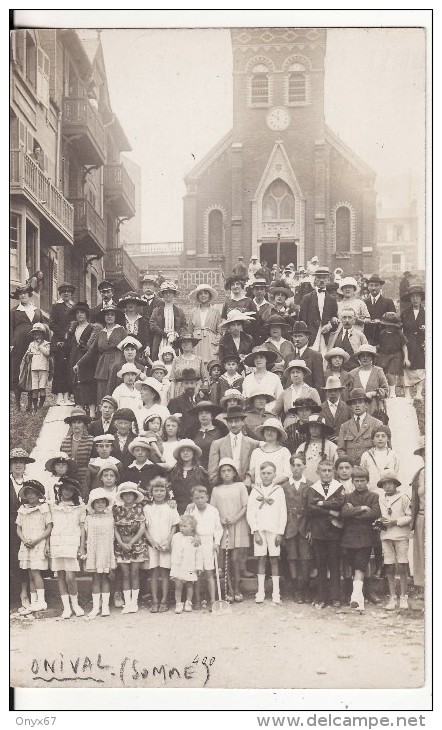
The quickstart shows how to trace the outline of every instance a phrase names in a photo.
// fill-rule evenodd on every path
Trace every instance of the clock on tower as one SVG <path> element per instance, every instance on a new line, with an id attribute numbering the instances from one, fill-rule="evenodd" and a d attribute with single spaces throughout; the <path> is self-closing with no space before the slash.
<path id="1" fill-rule="evenodd" d="M 270 109 L 266 117 L 266 123 L 269 128 L 274 131 L 283 131 L 289 126 L 290 122 L 290 115 L 287 109 L 283 107 L 275 107 Z"/>

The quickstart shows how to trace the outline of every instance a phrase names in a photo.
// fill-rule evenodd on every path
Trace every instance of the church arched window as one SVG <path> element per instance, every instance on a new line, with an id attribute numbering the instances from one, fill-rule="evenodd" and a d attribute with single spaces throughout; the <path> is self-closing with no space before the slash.
<path id="1" fill-rule="evenodd" d="M 209 215 L 209 253 L 222 253 L 223 241 L 223 216 L 221 210 L 213 209 Z"/>
<path id="2" fill-rule="evenodd" d="M 267 105 L 269 101 L 269 72 L 267 67 L 263 64 L 259 64 L 252 68 L 251 85 L 251 104 L 260 104 Z"/>
<path id="3" fill-rule="evenodd" d="M 285 77 L 284 81 L 285 103 L 290 106 L 302 106 L 310 103 L 310 71 L 311 65 L 309 61 L 303 57 L 297 58 L 288 59 L 284 65 Z"/>
<path id="4" fill-rule="evenodd" d="M 332 237 L 332 246 L 334 253 L 339 254 L 349 253 L 355 250 L 355 211 L 353 205 L 349 202 L 343 201 L 336 204 L 331 211 Z"/>
<path id="5" fill-rule="evenodd" d="M 267 189 L 263 198 L 263 221 L 286 220 L 295 220 L 295 200 L 292 192 L 289 186 L 281 179 L 275 179 Z"/>

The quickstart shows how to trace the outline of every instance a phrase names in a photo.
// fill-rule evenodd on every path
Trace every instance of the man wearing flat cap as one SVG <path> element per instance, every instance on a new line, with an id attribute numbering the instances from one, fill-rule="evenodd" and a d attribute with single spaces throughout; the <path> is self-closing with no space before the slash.
<path id="1" fill-rule="evenodd" d="M 90 320 L 92 323 L 96 322 L 100 322 L 99 315 L 103 307 L 112 304 L 116 305 L 118 303 L 113 299 L 114 293 L 114 286 L 111 282 L 107 280 L 103 280 L 97 287 L 100 294 L 102 300 L 100 304 L 90 310 Z"/>
<path id="2" fill-rule="evenodd" d="M 366 336 L 369 344 L 377 346 L 379 342 L 380 326 L 380 321 L 385 313 L 390 312 L 397 312 L 392 299 L 383 296 L 381 289 L 385 282 L 378 274 L 373 274 L 367 281 L 369 293 L 365 300 L 365 303 L 370 314 L 371 322 L 366 322 L 364 326 L 364 333 Z"/>
<path id="3" fill-rule="evenodd" d="M 322 336 L 326 345 L 330 332 L 338 322 L 338 307 L 336 299 L 331 296 L 326 290 L 326 286 L 330 279 L 330 270 L 326 267 L 318 267 L 314 276 L 314 290 L 303 297 L 300 307 L 299 320 L 305 322 L 310 331 L 309 342 L 309 346 L 319 352 Z"/>

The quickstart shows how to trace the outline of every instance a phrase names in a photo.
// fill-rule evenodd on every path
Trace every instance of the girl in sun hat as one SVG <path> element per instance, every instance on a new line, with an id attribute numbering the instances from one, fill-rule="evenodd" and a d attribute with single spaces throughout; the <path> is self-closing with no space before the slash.
<path id="1" fill-rule="evenodd" d="M 389 397 L 396 397 L 395 389 L 398 377 L 403 374 L 403 368 L 409 366 L 407 341 L 402 331 L 402 324 L 398 315 L 394 312 L 386 312 L 381 319 L 381 327 L 377 349 L 378 351 L 378 364 L 383 370 L 386 376 L 389 387 Z"/>
<path id="2" fill-rule="evenodd" d="M 9 505 L 9 523 L 10 583 L 11 588 L 14 593 L 19 586 L 20 588 L 20 597 L 22 610 L 30 606 L 28 595 L 28 583 L 26 571 L 20 569 L 18 558 L 18 552 L 21 544 L 17 534 L 16 523 L 16 514 L 21 503 L 18 495 L 26 479 L 25 474 L 26 466 L 31 463 L 35 463 L 35 459 L 29 456 L 28 452 L 19 446 L 10 451 Z"/>
<path id="3" fill-rule="evenodd" d="M 218 352 L 219 341 L 222 333 L 221 328 L 221 315 L 218 308 L 213 305 L 218 295 L 215 289 L 207 284 L 199 284 L 189 295 L 189 299 L 195 302 L 196 306 L 191 311 L 189 317 L 189 332 L 200 340 L 195 345 L 195 352 L 197 356 L 201 357 L 202 361 L 206 364 L 216 356 Z"/>
<path id="4" fill-rule="evenodd" d="M 333 347 L 324 354 L 324 359 L 326 364 L 326 368 L 324 374 L 325 379 L 331 376 L 339 377 L 339 379 L 343 388 L 342 395 L 343 400 L 346 401 L 353 387 L 353 379 L 349 372 L 343 369 L 343 365 L 349 361 L 350 356 L 342 347 Z"/>
<path id="5" fill-rule="evenodd" d="M 57 573 L 58 585 L 63 606 L 62 618 L 69 619 L 74 611 L 76 617 L 85 615 L 83 609 L 79 606 L 76 575 L 80 570 L 78 558 L 81 553 L 80 547 L 84 539 L 84 523 L 86 515 L 84 505 L 80 497 L 80 485 L 76 479 L 66 476 L 61 478 L 55 489 L 56 495 L 55 503 L 51 507 L 53 526 L 50 538 L 51 570 Z"/>
<path id="6" fill-rule="evenodd" d="M 130 481 L 126 481 L 119 485 L 116 501 L 112 508 L 115 525 L 115 555 L 117 563 L 121 565 L 122 575 L 124 603 L 122 614 L 138 612 L 139 580 L 139 573 L 140 567 L 147 569 L 149 556 L 147 540 L 145 536 L 145 518 L 142 505 L 145 496 L 139 489 L 136 483 Z"/>
<path id="7" fill-rule="evenodd" d="M 116 566 L 114 550 L 114 522 L 110 498 L 106 490 L 102 488 L 96 488 L 90 492 L 87 508 L 87 514 L 84 525 L 85 533 L 80 549 L 82 558 L 85 562 L 85 571 L 92 574 L 92 594 L 93 608 L 86 619 L 91 620 L 97 617 L 100 611 L 100 598 L 101 600 L 101 616 L 109 616 L 110 582 L 109 578 Z"/>
<path id="8" fill-rule="evenodd" d="M 164 421 L 170 414 L 168 408 L 161 404 L 162 384 L 155 378 L 148 376 L 136 381 L 134 387 L 140 393 L 142 402 L 141 407 L 135 411 L 135 414 L 139 431 L 145 430 L 143 424 L 145 419 L 151 415 L 157 415 Z"/>
<path id="9" fill-rule="evenodd" d="M 49 538 L 52 528 L 52 518 L 50 508 L 44 500 L 44 487 L 38 480 L 26 480 L 19 492 L 18 496 L 22 503 L 18 510 L 16 521 L 16 529 L 20 544 L 18 555 L 20 568 L 29 572 L 30 591 L 31 595 L 30 607 L 22 610 L 23 614 L 46 609 L 44 585 L 41 571 L 48 569 Z"/>
<path id="10" fill-rule="evenodd" d="M 123 475 L 126 480 L 135 482 L 144 496 L 146 500 L 150 499 L 149 484 L 152 479 L 157 476 L 162 476 L 164 473 L 159 464 L 162 458 L 157 445 L 156 435 L 145 432 L 143 434 L 135 438 L 129 445 L 128 449 L 134 460 L 124 471 Z"/>
<path id="11" fill-rule="evenodd" d="M 122 383 L 116 387 L 111 396 L 116 400 L 119 408 L 129 408 L 135 412 L 142 406 L 142 400 L 139 390 L 135 389 L 134 385 L 137 378 L 140 374 L 140 371 L 135 364 L 126 362 L 117 373 L 117 376 L 122 379 Z"/>
<path id="12" fill-rule="evenodd" d="M 142 345 L 140 341 L 132 335 L 128 335 L 118 344 L 118 348 L 123 354 L 123 363 L 116 363 L 112 368 L 109 377 L 107 389 L 108 394 L 111 395 L 117 386 L 121 385 L 123 381 L 118 375 L 118 373 L 124 364 L 129 363 L 133 365 L 142 373 L 146 371 L 145 364 L 146 358 L 143 358 L 142 353 Z"/>
<path id="13" fill-rule="evenodd" d="M 306 461 L 305 477 L 314 483 L 317 473 L 317 469 L 320 462 L 325 459 L 332 462 L 336 461 L 337 455 L 337 446 L 327 437 L 333 434 L 333 428 L 327 425 L 323 415 L 311 415 L 306 423 L 299 428 L 306 434 L 306 440 L 297 448 L 297 453 L 304 453 Z"/>
<path id="14" fill-rule="evenodd" d="M 247 475 L 245 481 L 247 487 L 254 485 L 260 485 L 260 468 L 263 463 L 270 460 L 275 466 L 276 470 L 275 479 L 275 483 L 281 484 L 290 477 L 291 473 L 290 460 L 290 451 L 283 445 L 287 440 L 287 434 L 279 419 L 275 417 L 269 417 L 264 423 L 255 429 L 258 437 L 261 441 L 258 447 L 253 450 Z"/>
<path id="15" fill-rule="evenodd" d="M 55 492 L 54 488 L 63 476 L 76 476 L 76 465 L 74 460 L 65 453 L 61 451 L 56 453 L 45 462 L 45 469 L 50 475 L 44 481 L 46 502 L 52 505 L 55 501 Z"/>
<path id="16" fill-rule="evenodd" d="M 183 393 L 184 387 L 182 379 L 183 371 L 189 368 L 193 368 L 197 374 L 199 381 L 199 387 L 209 388 L 209 378 L 206 366 L 202 358 L 194 352 L 195 345 L 200 341 L 189 332 L 183 332 L 176 341 L 176 345 L 180 348 L 181 352 L 175 359 L 172 365 L 170 376 L 171 385 L 170 390 L 170 398 L 175 398 Z"/>
<path id="17" fill-rule="evenodd" d="M 161 404 L 166 407 L 167 407 L 169 399 L 170 384 L 169 374 L 167 368 L 162 361 L 163 360 L 153 361 L 150 368 L 150 372 L 151 376 L 157 380 L 161 385 Z"/>
<path id="18" fill-rule="evenodd" d="M 176 464 L 170 471 L 168 475 L 170 486 L 174 496 L 179 514 L 183 514 L 187 506 L 191 501 L 191 491 L 192 487 L 202 485 L 208 487 L 208 477 L 207 472 L 200 464 L 200 460 L 202 453 L 201 449 L 197 446 L 193 440 L 186 438 L 180 440 L 174 450 L 173 455 L 176 460 Z"/>

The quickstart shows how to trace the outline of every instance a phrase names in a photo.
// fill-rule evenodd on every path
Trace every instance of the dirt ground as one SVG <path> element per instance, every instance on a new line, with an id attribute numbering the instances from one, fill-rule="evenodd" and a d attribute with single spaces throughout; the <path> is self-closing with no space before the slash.
<path id="1" fill-rule="evenodd" d="M 206 611 L 175 615 L 172 607 L 167 614 L 151 614 L 143 605 L 137 614 L 122 615 L 114 608 L 110 617 L 87 622 L 82 618 L 61 619 L 57 616 L 45 617 L 43 613 L 34 619 L 11 617 L 11 685 L 18 687 L 102 687 L 257 688 L 383 688 L 416 688 L 424 683 L 424 623 L 422 606 L 415 602 L 414 609 L 388 614 L 382 606 L 367 605 L 365 615 L 360 615 L 348 608 L 316 610 L 312 605 L 298 605 L 287 599 L 281 606 L 272 606 L 270 599 L 258 607 L 249 597 L 244 603 L 234 605 L 230 614 L 216 616 Z"/>

